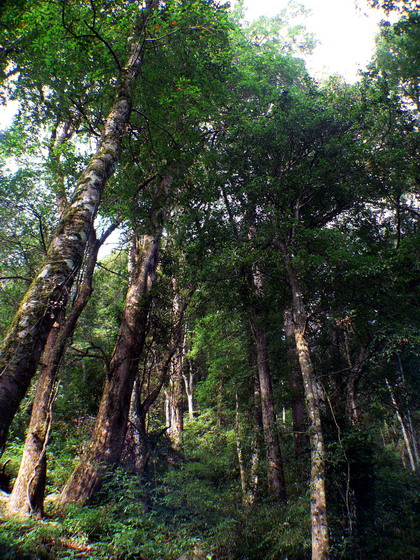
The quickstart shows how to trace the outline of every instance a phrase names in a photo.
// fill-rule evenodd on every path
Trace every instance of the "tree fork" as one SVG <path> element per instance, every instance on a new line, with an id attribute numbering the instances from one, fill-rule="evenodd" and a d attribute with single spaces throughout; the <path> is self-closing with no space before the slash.
<path id="1" fill-rule="evenodd" d="M 91 159 L 78 181 L 74 198 L 61 219 L 49 246 L 44 265 L 30 286 L 17 312 L 1 348 L 0 361 L 0 451 L 4 449 L 9 427 L 35 373 L 49 334 L 59 312 L 65 306 L 67 298 L 77 272 L 81 264 L 86 243 L 98 209 L 102 193 L 118 162 L 122 143 L 130 113 L 133 86 L 140 69 L 144 45 L 138 41 L 132 43 L 130 56 L 125 66 L 121 71 L 113 104 L 105 123 L 102 138 L 96 153 Z"/>
<path id="2" fill-rule="evenodd" d="M 52 415 L 52 407 L 55 396 L 58 370 L 68 341 L 74 331 L 80 316 L 89 300 L 93 290 L 92 281 L 99 249 L 117 226 L 113 223 L 98 240 L 93 229 L 90 235 L 82 284 L 72 308 L 65 319 L 63 310 L 49 335 L 42 359 L 44 363 L 39 376 L 32 409 L 32 413 L 18 475 L 8 503 L 8 510 L 26 513 L 34 513 L 42 518 L 45 490 L 47 465 L 46 454 Z"/>
<path id="3" fill-rule="evenodd" d="M 120 460 L 126 433 L 132 391 L 145 341 L 149 302 L 149 292 L 156 277 L 156 271 L 162 228 L 154 237 L 144 236 L 142 251 L 133 250 L 134 264 L 130 285 L 127 291 L 123 316 L 118 337 L 111 360 L 94 430 L 87 449 L 78 465 L 70 476 L 62 492 L 60 501 L 62 505 L 72 502 L 86 503 L 99 488 L 106 468 L 115 466 Z"/>

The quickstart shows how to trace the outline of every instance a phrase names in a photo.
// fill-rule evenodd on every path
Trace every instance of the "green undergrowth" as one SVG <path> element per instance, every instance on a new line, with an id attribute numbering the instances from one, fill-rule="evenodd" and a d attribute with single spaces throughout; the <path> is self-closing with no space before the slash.
<path id="1" fill-rule="evenodd" d="M 108 476 L 100 492 L 88 507 L 70 506 L 62 516 L 55 516 L 53 501 L 46 501 L 47 518 L 43 520 L 10 518 L 3 514 L 0 529 L 0 560 L 56 560 L 78 558 L 117 560 L 177 560 L 184 553 L 199 549 L 208 560 L 309 560 L 311 556 L 309 502 L 309 487 L 304 475 L 295 471 L 301 468 L 286 448 L 286 478 L 295 482 L 288 484 L 288 504 L 282 505 L 266 496 L 264 467 L 262 463 L 259 493 L 253 506 L 246 508 L 242 504 L 235 444 L 235 435 L 228 422 L 219 427 L 212 413 L 204 413 L 185 428 L 183 453 L 175 453 L 167 440 L 161 439 L 146 474 L 141 478 L 131 474 L 122 465 Z M 354 484 L 360 478 L 362 489 L 358 499 L 359 519 L 349 532 L 346 508 L 340 503 L 342 488 L 340 481 L 346 470 L 341 448 L 330 447 L 329 475 L 336 483 L 329 486 L 332 560 L 415 560 L 418 556 L 418 499 L 413 478 L 405 474 L 393 457 L 373 447 L 369 456 L 355 440 L 345 442 L 349 454 L 364 453 L 363 472 L 358 474 L 353 468 Z M 50 463 L 52 485 L 48 489 L 54 491 L 58 482 L 64 479 L 61 457 L 70 463 L 68 446 L 56 443 L 52 449 L 54 456 Z M 369 507 L 362 504 L 367 491 Z"/>

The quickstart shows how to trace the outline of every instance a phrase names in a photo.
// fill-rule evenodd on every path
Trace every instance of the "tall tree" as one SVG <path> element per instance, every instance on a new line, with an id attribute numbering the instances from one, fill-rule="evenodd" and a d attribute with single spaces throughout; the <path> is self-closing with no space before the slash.
<path id="1" fill-rule="evenodd" d="M 88 501 L 101 484 L 104 467 L 114 466 L 120 459 L 126 433 L 132 391 L 143 350 L 146 334 L 148 311 L 150 303 L 150 291 L 156 278 L 156 272 L 162 228 L 155 236 L 143 236 L 142 240 L 135 234 L 132 252 L 132 266 L 130 282 L 126 297 L 123 317 L 121 323 L 119 334 L 108 370 L 107 377 L 95 426 L 89 445 L 79 464 L 71 475 L 61 495 L 61 503 Z"/>
<path id="2" fill-rule="evenodd" d="M 32 406 L 32 412 L 19 471 L 8 504 L 9 509 L 13 511 L 22 511 L 26 513 L 34 513 L 39 516 L 43 516 L 43 505 L 47 473 L 47 448 L 52 422 L 52 409 L 58 382 L 58 371 L 67 343 L 75 329 L 80 315 L 88 302 L 93 290 L 93 276 L 99 250 L 110 234 L 116 229 L 112 226 L 104 232 L 100 239 L 96 239 L 96 234 L 91 231 L 87 246 L 88 252 L 85 259 L 83 275 L 79 282 L 76 296 L 69 313 L 65 316 L 64 310 L 59 315 L 48 338 L 42 357 L 43 364 L 37 382 L 37 386 Z"/>
<path id="3" fill-rule="evenodd" d="M 4 446 L 10 424 L 34 374 L 47 338 L 57 316 L 65 303 L 75 275 L 80 266 L 84 250 L 99 204 L 102 192 L 118 161 L 123 137 L 130 114 L 133 86 L 141 65 L 143 48 L 141 36 L 131 44 L 130 56 L 121 71 L 116 89 L 115 99 L 104 125 L 103 134 L 98 149 L 79 179 L 73 199 L 62 218 L 51 241 L 45 263 L 32 283 L 21 304 L 2 346 L 0 390 L 0 446 Z"/>
<path id="4" fill-rule="evenodd" d="M 254 341 L 257 366 L 257 371 L 261 401 L 261 410 L 264 440 L 266 449 L 268 484 L 270 495 L 286 502 L 286 487 L 284 473 L 283 459 L 281 450 L 274 405 L 274 397 L 270 370 L 269 366 L 268 343 L 266 333 L 262 324 L 261 306 L 264 295 L 264 287 L 261 272 L 255 264 L 252 273 L 252 286 L 256 303 L 251 310 L 249 317 L 250 327 Z"/>
<path id="5" fill-rule="evenodd" d="M 180 67 L 179 88 L 173 88 L 173 75 L 170 76 L 171 87 L 190 102 L 191 92 L 200 93 L 200 87 L 192 82 L 198 78 L 192 65 L 191 44 L 195 43 L 204 56 L 198 65 L 199 71 L 214 57 L 200 32 L 210 37 L 216 19 L 220 25 L 211 41 L 217 44 L 225 41 L 227 25 L 224 16 L 225 10 L 206 2 L 194 3 L 194 10 L 187 10 L 185 6 L 173 2 L 161 6 L 152 0 L 139 10 L 136 3 L 121 1 L 112 10 L 115 26 L 111 25 L 105 9 L 98 12 L 96 3 L 65 3 L 61 7 L 53 3 L 47 5 L 48 9 L 33 13 L 41 19 L 47 14 L 51 23 L 49 30 L 54 47 L 61 48 L 60 32 L 65 32 L 69 48 L 76 44 L 80 50 L 86 42 L 100 44 L 119 71 L 118 77 L 112 74 L 104 78 L 99 91 L 107 116 L 98 120 L 104 122 L 97 150 L 78 180 L 73 197 L 52 238 L 46 259 L 25 297 L 3 343 L 2 364 L 2 376 L 0 384 L 1 417 L 0 442 L 4 445 L 9 425 L 34 373 L 48 334 L 57 314 L 64 304 L 81 261 L 85 244 L 107 182 L 113 173 L 120 158 L 123 140 L 127 130 L 135 93 L 137 103 L 142 96 L 152 93 L 158 86 L 153 64 L 149 63 L 146 81 L 151 88 L 149 92 L 135 92 L 134 84 L 147 48 L 167 71 L 167 56 L 173 64 L 180 52 L 188 53 Z M 35 82 L 42 92 L 51 84 L 52 98 L 74 106 L 82 115 L 90 132 L 97 135 L 97 128 L 86 113 L 85 103 L 94 114 L 97 106 L 91 106 L 92 88 L 97 89 L 96 79 L 85 86 L 90 95 L 84 99 L 84 88 L 80 97 L 77 89 L 80 85 L 76 79 L 67 84 L 61 73 L 58 80 L 52 75 L 58 66 L 50 47 L 43 75 L 48 79 L 45 84 L 36 76 Z M 154 109 L 171 102 L 168 82 L 158 96 L 157 103 L 151 103 Z M 193 142 L 197 142 L 197 120 L 204 115 L 195 111 L 187 124 L 193 132 Z M 34 36 L 32 26 L 27 33 L 26 42 L 33 45 L 38 57 L 43 52 Z M 24 73 L 26 60 L 22 49 L 17 60 L 17 68 Z M 140 109 L 136 109 L 139 119 L 146 120 L 149 133 L 153 110 L 146 118 Z M 32 93 L 33 73 L 21 81 Z M 102 35 L 98 30 L 98 16 L 104 19 Z M 127 55 L 127 40 L 130 53 L 126 63 L 121 65 L 120 58 Z M 46 98 L 46 111 L 51 114 L 53 104 Z M 173 138 L 163 125 L 156 124 L 157 128 L 164 129 L 167 137 Z M 72 66 L 70 52 L 64 61 Z M 154 27 L 150 23 L 154 17 L 160 20 Z M 160 39 L 161 24 L 167 31 Z M 175 40 L 183 37 L 182 47 Z M 212 101 L 206 100 L 207 112 Z M 116 32 L 120 29 L 124 30 L 121 37 Z M 114 102 L 109 101 L 115 90 Z M 172 47 L 167 49 L 166 39 Z M 169 80 L 168 70 L 164 76 Z"/>

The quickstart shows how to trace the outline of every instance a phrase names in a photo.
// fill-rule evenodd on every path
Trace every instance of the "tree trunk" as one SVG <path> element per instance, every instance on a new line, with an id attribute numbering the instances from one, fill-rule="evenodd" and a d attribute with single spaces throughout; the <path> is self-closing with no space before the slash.
<path id="1" fill-rule="evenodd" d="M 415 459 L 415 453 L 413 450 L 412 441 L 402 416 L 400 410 L 390 383 L 386 378 L 385 382 L 390 395 L 391 400 L 394 407 L 395 413 L 397 417 L 405 445 L 405 449 L 407 454 L 412 472 L 416 472 L 417 466 Z"/>
<path id="2" fill-rule="evenodd" d="M 123 456 L 122 460 L 130 465 L 132 472 L 138 476 L 141 476 L 147 467 L 152 451 L 152 447 L 146 425 L 146 417 L 149 407 L 145 410 L 142 406 L 141 399 L 139 378 L 137 376 L 133 389 L 128 420 L 129 424 L 124 445 Z"/>
<path id="3" fill-rule="evenodd" d="M 179 368 L 181 367 L 180 363 L 179 354 L 175 355 L 175 363 L 172 364 L 168 394 L 168 402 L 170 410 L 169 416 L 170 420 L 170 423 L 168 427 L 168 435 L 175 450 L 180 450 L 182 447 L 183 431 L 184 427 L 183 418 L 183 385 L 181 372 Z"/>
<path id="4" fill-rule="evenodd" d="M 277 428 L 272 385 L 271 380 L 268 363 L 268 354 L 267 341 L 265 333 L 260 327 L 258 320 L 251 316 L 249 320 L 255 344 L 257 363 L 257 370 L 260 387 L 263 431 L 267 460 L 267 467 L 268 487 L 270 495 L 279 499 L 286 502 L 286 489 L 284 476 L 283 463 L 279 438 Z"/>
<path id="5" fill-rule="evenodd" d="M 132 440 L 137 449 L 132 449 L 135 460 L 134 467 L 137 475 L 141 475 L 147 467 L 149 461 L 155 447 L 159 439 L 167 429 L 168 425 L 164 429 L 151 434 L 148 432 L 146 418 L 151 407 L 156 401 L 164 384 L 167 380 L 169 372 L 171 361 L 176 349 L 178 339 L 175 335 L 173 342 L 174 346 L 169 348 L 166 356 L 161 363 L 159 381 L 153 390 L 149 391 L 143 401 L 141 400 L 143 383 L 139 383 L 139 379 L 137 376 L 133 390 L 130 408 L 130 413 L 129 418 L 135 433 Z M 180 311 L 178 322 L 181 324 L 187 304 L 186 302 Z"/>
<path id="6" fill-rule="evenodd" d="M 172 358 L 170 368 L 170 377 L 168 394 L 169 398 L 170 416 L 170 423 L 168 429 L 168 435 L 175 450 L 180 450 L 182 447 L 182 442 L 184 425 L 183 418 L 184 407 L 183 398 L 183 376 L 184 356 L 185 348 L 184 344 L 185 340 L 185 328 L 183 323 L 178 325 L 172 336 L 173 341 L 172 344 L 177 348 Z M 179 312 L 181 308 L 180 297 L 177 288 L 177 283 L 174 278 L 172 282 L 174 292 L 172 308 L 173 319 L 179 316 Z M 176 338 L 178 344 L 173 344 Z"/>
<path id="7" fill-rule="evenodd" d="M 106 467 L 114 466 L 119 462 L 127 428 L 127 422 L 132 391 L 145 341 L 149 301 L 148 294 L 156 277 L 159 247 L 162 230 L 154 237 L 144 236 L 141 251 L 136 247 L 135 265 L 126 297 L 123 316 L 118 337 L 110 364 L 95 426 L 89 445 L 80 462 L 71 475 L 61 494 L 61 503 L 77 502 L 86 503 L 99 487 Z"/>
<path id="8" fill-rule="evenodd" d="M 242 502 L 244 507 L 249 508 L 255 503 L 259 479 L 258 473 L 260 461 L 260 439 L 259 412 L 257 409 L 260 405 L 260 395 L 258 381 L 255 377 L 254 405 L 253 426 L 253 438 L 251 444 L 251 455 L 248 467 L 246 463 L 243 452 L 243 446 L 241 438 L 240 422 L 239 401 L 237 393 L 236 396 L 235 423 L 235 434 L 236 446 L 240 475 L 242 495 Z"/>
<path id="9" fill-rule="evenodd" d="M 247 477 L 245 462 L 243 454 L 242 443 L 240 433 L 240 425 L 239 404 L 239 400 L 236 392 L 235 425 L 235 436 L 237 455 L 240 473 L 240 477 L 242 494 L 242 500 L 244 505 L 246 505 L 247 501 L 248 484 Z"/>
<path id="10" fill-rule="evenodd" d="M 400 355 L 397 355 L 396 360 L 399 379 L 399 384 L 403 400 L 403 413 L 404 423 L 407 429 L 411 446 L 415 468 L 418 474 L 420 475 L 420 465 L 418 447 L 418 439 L 412 420 L 412 416 L 410 408 L 406 386 L 404 373 L 401 360 Z"/>
<path id="11" fill-rule="evenodd" d="M 285 337 L 289 368 L 289 384 L 291 399 L 291 404 L 295 453 L 296 458 L 301 457 L 304 450 L 307 446 L 308 441 L 304 397 L 304 390 L 302 376 L 299 370 L 299 364 L 296 353 L 296 346 L 294 338 L 294 329 L 293 314 L 291 309 L 286 309 L 284 313 L 284 319 Z"/>
<path id="12" fill-rule="evenodd" d="M 274 398 L 268 359 L 268 347 L 266 334 L 261 326 L 262 314 L 258 307 L 259 303 L 258 300 L 256 305 L 249 316 L 249 322 L 255 345 L 258 378 L 260 389 L 263 429 L 263 433 L 266 451 L 267 463 L 268 491 L 270 495 L 284 502 L 286 501 L 286 488 L 284 475 L 283 462 L 277 426 L 274 404 Z M 264 295 L 263 279 L 258 267 L 253 266 L 251 277 L 251 283 L 253 292 L 257 299 L 262 302 Z"/>
<path id="13" fill-rule="evenodd" d="M 4 448 L 11 422 L 36 370 L 49 333 L 60 311 L 64 307 L 74 279 L 82 261 L 85 246 L 96 215 L 102 193 L 118 162 L 122 143 L 130 113 L 133 86 L 141 64 L 142 42 L 133 42 L 128 62 L 121 71 L 116 89 L 115 99 L 105 123 L 102 137 L 97 151 L 78 180 L 75 194 L 72 202 L 66 210 L 52 238 L 44 264 L 28 290 L 17 312 L 1 348 L 0 367 L 0 449 Z"/>
<path id="14" fill-rule="evenodd" d="M 350 335 L 351 319 L 349 316 L 343 322 L 342 328 L 343 336 L 343 341 L 342 350 L 348 366 L 348 372 L 345 389 L 345 413 L 348 424 L 354 426 L 359 425 L 361 420 L 360 413 L 357 404 L 357 399 L 358 387 L 363 374 L 365 361 L 367 357 L 368 343 L 362 343 L 360 347 L 359 354 L 355 361 L 353 361 L 351 353 Z"/>
<path id="15" fill-rule="evenodd" d="M 184 384 L 187 398 L 188 408 L 188 417 L 189 421 L 194 420 L 194 410 L 193 387 L 194 387 L 193 380 L 194 382 L 193 373 L 193 369 L 192 364 L 189 359 L 187 363 L 188 365 L 188 376 L 184 374 L 183 375 Z"/>
<path id="16" fill-rule="evenodd" d="M 72 118 L 68 115 L 62 123 L 58 120 L 52 132 L 51 141 L 49 148 L 49 162 L 53 172 L 55 195 L 59 220 L 63 216 L 68 206 L 65 177 L 60 169 L 61 163 L 61 158 L 63 146 L 67 141 L 71 139 L 75 132 L 75 129 L 73 125 Z"/>
<path id="17" fill-rule="evenodd" d="M 319 394 L 314 370 L 310 354 L 309 346 L 306 336 L 307 315 L 303 300 L 303 296 L 298 276 L 293 266 L 292 259 L 285 245 L 280 245 L 283 253 L 292 294 L 294 331 L 297 354 L 301 371 L 305 393 L 307 412 L 310 424 L 311 466 L 310 486 L 311 490 L 311 516 L 312 550 L 312 560 L 329 560 L 329 533 L 327 517 L 327 509 L 325 485 L 326 479 L 326 469 L 325 465 L 326 455 L 321 420 Z"/>
<path id="18" fill-rule="evenodd" d="M 28 513 L 34 512 L 39 516 L 43 516 L 43 503 L 45 491 L 47 460 L 46 462 L 46 451 L 52 415 L 52 407 L 57 379 L 58 370 L 68 341 L 75 329 L 77 322 L 93 291 L 92 281 L 99 249 L 116 227 L 114 224 L 97 240 L 93 229 L 90 235 L 88 255 L 86 261 L 82 283 L 73 306 L 66 319 L 63 312 L 58 317 L 50 334 L 42 357 L 43 365 L 39 378 L 32 408 L 32 413 L 19 471 L 8 505 L 10 510 Z"/>
<path id="19" fill-rule="evenodd" d="M 32 412 L 18 475 L 7 505 L 9 510 L 15 512 L 20 511 L 26 514 L 33 513 L 39 518 L 43 516 L 43 506 L 45 491 L 47 466 L 46 451 L 51 427 L 53 402 L 56 394 L 57 378 L 54 369 L 54 351 L 61 333 L 58 326 L 50 332 L 43 355 L 44 364 L 39 376 L 32 408 Z M 61 322 L 60 314 L 56 319 Z"/>

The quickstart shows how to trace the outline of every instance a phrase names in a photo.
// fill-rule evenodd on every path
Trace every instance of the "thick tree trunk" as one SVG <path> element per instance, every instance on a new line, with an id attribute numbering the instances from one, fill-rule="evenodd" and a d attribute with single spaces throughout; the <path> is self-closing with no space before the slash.
<path id="1" fill-rule="evenodd" d="M 286 309 L 284 313 L 284 319 L 285 337 L 289 368 L 289 384 L 291 399 L 291 404 L 295 453 L 296 458 L 300 457 L 307 446 L 308 441 L 306 420 L 304 396 L 304 390 L 302 376 L 299 370 L 299 363 L 297 359 L 294 329 L 293 315 L 292 310 Z"/>
<path id="2" fill-rule="evenodd" d="M 184 419 L 184 383 L 188 396 L 188 381 L 184 374 L 186 346 L 186 333 L 185 324 L 183 318 L 185 309 L 189 301 L 190 297 L 189 295 L 183 303 L 175 277 L 172 282 L 174 292 L 172 308 L 172 314 L 174 326 L 171 345 L 175 350 L 172 357 L 170 367 L 170 379 L 167 394 L 169 411 L 168 412 L 168 435 L 175 450 L 181 450 L 183 441 Z M 191 389 L 188 404 L 190 412 L 192 405 L 192 376 L 191 378 Z"/>
<path id="3" fill-rule="evenodd" d="M 326 454 L 321 419 L 319 395 L 315 373 L 311 359 L 308 341 L 306 337 L 307 315 L 303 300 L 303 296 L 298 276 L 293 266 L 292 260 L 286 247 L 280 246 L 285 258 L 285 262 L 292 293 L 294 329 L 296 348 L 302 376 L 305 393 L 307 412 L 310 424 L 311 464 L 311 475 L 310 479 L 311 499 L 312 560 L 327 560 L 329 556 L 329 533 L 327 517 L 327 507 L 325 486 L 326 480 L 326 469 L 325 464 Z"/>
<path id="4" fill-rule="evenodd" d="M 24 448 L 20 469 L 8 504 L 9 510 L 27 513 L 33 512 L 42 517 L 43 512 L 43 502 L 45 490 L 47 461 L 46 460 L 46 451 L 52 415 L 52 407 L 57 379 L 57 373 L 65 350 L 66 344 L 74 331 L 78 320 L 86 305 L 93 291 L 92 281 L 99 249 L 116 227 L 114 224 L 97 241 L 94 230 L 91 231 L 82 283 L 72 308 L 65 319 L 63 311 L 57 320 L 49 336 L 42 358 L 43 364 L 38 381 L 32 409 L 32 413 Z"/>
<path id="5" fill-rule="evenodd" d="M 184 424 L 183 416 L 184 412 L 183 385 L 183 378 L 185 330 L 184 323 L 178 325 L 172 336 L 172 344 L 176 349 L 171 361 L 170 370 L 170 377 L 168 394 L 169 398 L 170 418 L 170 423 L 168 429 L 168 435 L 175 450 L 181 450 L 182 444 Z M 174 319 L 178 318 L 181 307 L 180 298 L 175 277 L 172 282 L 174 293 L 172 307 L 172 315 Z"/>
<path id="6" fill-rule="evenodd" d="M 20 306 L 1 348 L 0 367 L 0 449 L 4 448 L 10 424 L 35 372 L 48 336 L 59 312 L 64 307 L 75 276 L 81 264 L 85 247 L 99 204 L 102 193 L 108 180 L 113 173 L 119 158 L 122 142 L 131 110 L 131 104 L 133 85 L 140 68 L 142 51 L 142 43 L 132 43 L 131 54 L 126 65 L 121 71 L 116 89 L 115 100 L 105 123 L 103 135 L 96 153 L 92 158 L 79 179 L 74 197 L 60 221 L 49 247 L 45 262 L 37 276 L 33 281 Z"/>
<path id="7" fill-rule="evenodd" d="M 28 431 L 26 438 L 18 475 L 8 502 L 8 510 L 15 512 L 20 511 L 27 514 L 33 513 L 38 517 L 42 517 L 45 490 L 47 465 L 46 452 L 51 425 L 52 415 L 52 407 L 56 392 L 57 377 L 53 371 L 55 365 L 53 358 L 55 348 L 60 335 L 58 324 L 50 333 L 43 355 L 43 360 L 45 364 L 42 368 L 38 379 Z M 62 319 L 60 314 L 57 318 L 59 323 Z"/>
<path id="8" fill-rule="evenodd" d="M 127 422 L 132 391 L 145 341 L 149 300 L 148 294 L 154 282 L 162 229 L 154 238 L 144 235 L 142 248 L 135 260 L 135 266 L 127 293 L 123 316 L 118 337 L 110 364 L 95 426 L 89 445 L 79 464 L 71 475 L 61 494 L 61 503 L 77 502 L 86 503 L 99 487 L 106 466 L 111 467 L 119 462 L 127 428 Z"/>

